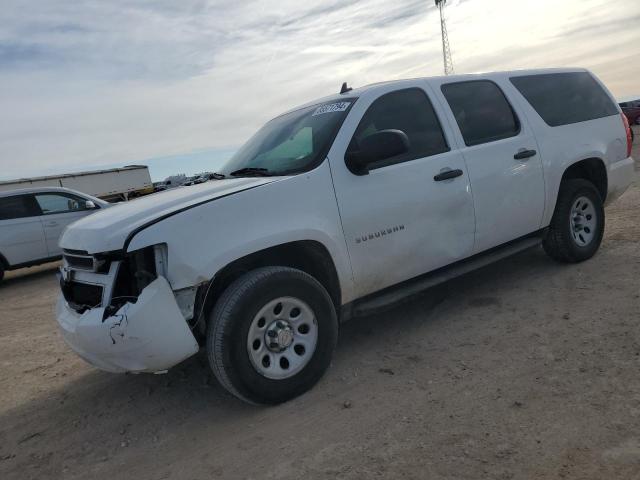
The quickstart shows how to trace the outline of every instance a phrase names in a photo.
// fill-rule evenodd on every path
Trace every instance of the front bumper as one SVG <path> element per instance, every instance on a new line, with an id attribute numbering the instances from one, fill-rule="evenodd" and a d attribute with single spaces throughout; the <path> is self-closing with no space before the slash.
<path id="1" fill-rule="evenodd" d="M 169 284 L 165 278 L 160 276 L 143 290 L 135 303 L 126 303 L 114 315 L 104 319 L 104 308 L 94 308 L 80 315 L 70 308 L 62 295 L 58 298 L 56 314 L 62 336 L 66 342 L 80 357 L 98 368 L 111 372 L 159 372 L 164 371 L 196 353 L 199 349 L 198 344 L 179 309 Z"/>

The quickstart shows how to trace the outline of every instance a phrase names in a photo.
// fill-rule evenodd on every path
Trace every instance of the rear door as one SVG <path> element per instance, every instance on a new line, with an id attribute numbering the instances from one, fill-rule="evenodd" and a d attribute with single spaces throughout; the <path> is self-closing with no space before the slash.
<path id="1" fill-rule="evenodd" d="M 448 106 L 448 113 L 456 131 L 469 174 L 474 201 L 476 220 L 476 235 L 474 253 L 480 252 L 533 232 L 540 228 L 545 205 L 545 188 L 541 158 L 535 136 L 524 115 L 519 115 L 502 87 L 493 81 L 485 79 L 459 82 L 448 82 L 446 78 L 437 80 L 440 99 Z"/>
<path id="2" fill-rule="evenodd" d="M 436 110 L 423 81 L 416 81 L 413 87 L 401 89 L 380 89 L 364 98 L 360 98 L 351 111 L 329 154 L 334 184 L 344 232 L 351 261 L 358 297 L 368 294 L 459 260 L 469 255 L 473 247 L 474 229 L 473 203 L 464 160 L 444 128 L 440 112 Z M 357 148 L 364 138 L 379 131 L 388 129 L 401 130 L 408 136 L 410 146 L 408 152 L 372 165 L 368 174 L 360 175 L 349 170 L 345 163 L 345 156 Z M 441 178 L 441 173 L 451 171 L 451 178 Z"/>
<path id="3" fill-rule="evenodd" d="M 15 196 L 0 197 L 0 253 L 8 262 L 12 266 L 39 260 L 48 257 L 43 227 L 39 217 L 39 210 L 32 195 L 13 195 Z"/>
<path id="4" fill-rule="evenodd" d="M 46 245 L 49 256 L 57 256 L 62 254 L 62 251 L 58 245 L 58 241 L 62 233 L 67 226 L 77 220 L 91 213 L 94 209 L 86 209 L 86 199 L 78 196 L 66 193 L 59 193 L 39 193 L 35 194 L 35 199 L 42 212 L 41 218 L 45 233 Z"/>

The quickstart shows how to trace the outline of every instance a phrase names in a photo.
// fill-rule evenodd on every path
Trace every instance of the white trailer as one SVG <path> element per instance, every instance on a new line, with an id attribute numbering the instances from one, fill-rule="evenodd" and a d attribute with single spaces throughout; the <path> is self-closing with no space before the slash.
<path id="1" fill-rule="evenodd" d="M 38 177 L 0 182 L 0 191 L 39 187 L 65 187 L 109 201 L 115 201 L 126 200 L 153 192 L 153 186 L 147 166 L 133 165 L 118 168 L 59 175 Z"/>

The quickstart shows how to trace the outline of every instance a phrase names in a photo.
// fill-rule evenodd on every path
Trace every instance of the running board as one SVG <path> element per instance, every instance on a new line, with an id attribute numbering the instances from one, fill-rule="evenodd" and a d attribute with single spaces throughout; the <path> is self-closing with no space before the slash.
<path id="1" fill-rule="evenodd" d="M 481 253 L 413 279 L 404 282 L 368 296 L 354 302 L 349 316 L 363 316 L 373 314 L 381 309 L 397 303 L 430 288 L 443 283 L 521 252 L 540 245 L 542 241 L 541 234 L 534 236 L 528 236 L 520 239 Z"/>

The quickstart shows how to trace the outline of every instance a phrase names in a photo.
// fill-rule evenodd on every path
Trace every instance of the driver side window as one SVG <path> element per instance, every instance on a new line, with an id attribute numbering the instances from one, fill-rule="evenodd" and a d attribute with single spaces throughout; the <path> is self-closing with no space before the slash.
<path id="1" fill-rule="evenodd" d="M 38 204 L 41 210 L 44 215 L 51 214 L 62 213 L 86 210 L 86 201 L 76 196 L 64 194 L 53 194 L 47 193 L 45 194 L 36 194 L 35 197 Z"/>
<path id="2" fill-rule="evenodd" d="M 425 92 L 418 88 L 410 88 L 386 94 L 375 100 L 366 112 L 356 130 L 347 150 L 347 155 L 358 151 L 362 140 L 366 137 L 382 130 L 394 129 L 403 131 L 409 139 L 409 150 L 405 153 L 388 159 L 382 160 L 370 166 L 370 169 L 379 168 L 394 164 L 443 153 L 449 150 L 441 125 L 432 105 Z"/>

